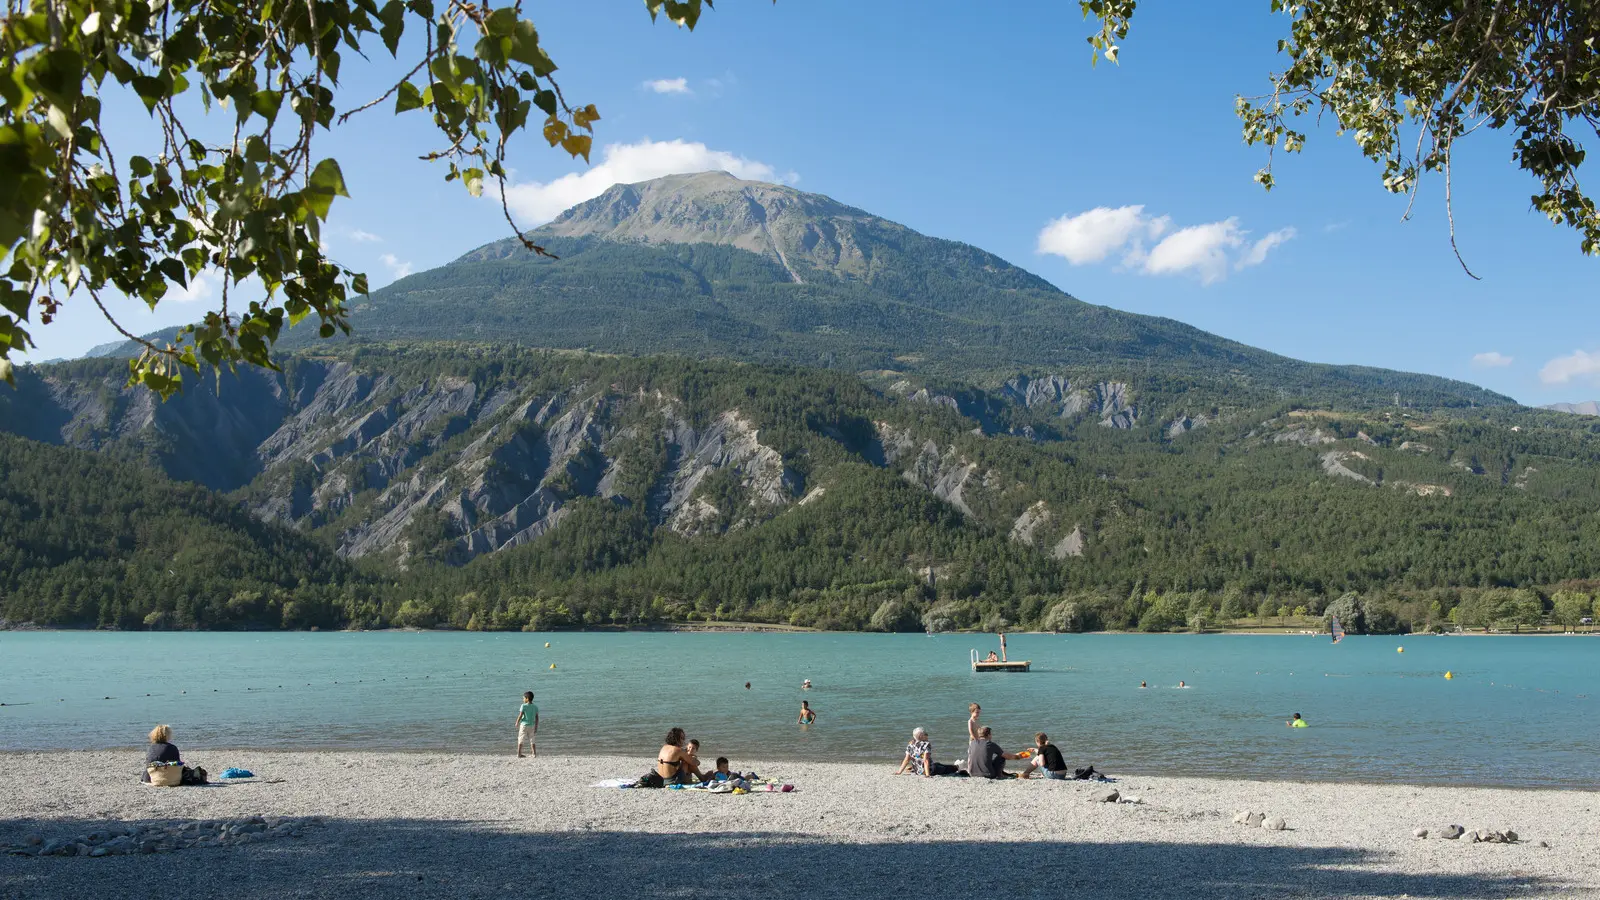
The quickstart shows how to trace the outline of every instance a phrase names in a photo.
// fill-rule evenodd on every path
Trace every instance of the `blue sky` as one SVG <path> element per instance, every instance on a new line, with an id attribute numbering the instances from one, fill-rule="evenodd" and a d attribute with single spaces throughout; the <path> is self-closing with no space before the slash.
<path id="1" fill-rule="evenodd" d="M 1448 246 L 1441 183 L 1425 183 L 1410 222 L 1400 222 L 1406 201 L 1382 191 L 1378 170 L 1330 128 L 1313 129 L 1306 153 L 1278 158 L 1276 189 L 1267 194 L 1250 180 L 1265 154 L 1241 142 L 1233 97 L 1263 90 L 1288 19 L 1267 13 L 1268 4 L 1143 2 L 1117 65 L 1090 67 L 1086 25 L 1072 3 L 941 4 L 831 0 L 726 0 L 692 34 L 647 17 L 640 3 L 526 2 L 556 62 L 568 99 L 600 107 L 593 167 L 569 160 L 530 134 L 514 149 L 516 207 L 530 224 L 609 185 L 682 170 L 722 168 L 819 192 L 936 236 L 966 241 L 1001 255 L 1089 302 L 1181 320 L 1236 340 L 1297 358 L 1421 371 L 1469 380 L 1533 404 L 1600 397 L 1599 260 L 1579 255 L 1577 237 L 1528 209 L 1533 182 L 1510 165 L 1508 140 L 1481 132 L 1457 149 L 1455 210 L 1459 244 L 1481 282 L 1465 276 Z M 354 198 L 337 202 L 326 241 L 335 258 L 369 273 L 375 286 L 442 263 L 508 233 L 495 201 L 474 199 L 417 156 L 438 143 L 426 118 L 377 110 L 323 139 L 318 151 L 340 158 Z M 74 355 L 116 336 L 85 304 L 77 304 L 56 325 L 34 329 L 38 359 Z M 166 301 L 154 316 L 130 304 L 118 309 L 137 332 L 197 317 L 215 290 L 203 285 L 192 302 Z M 394 64 L 345 65 L 348 106 L 381 92 Z M 119 103 L 110 116 L 131 145 L 149 131 L 142 107 Z"/>

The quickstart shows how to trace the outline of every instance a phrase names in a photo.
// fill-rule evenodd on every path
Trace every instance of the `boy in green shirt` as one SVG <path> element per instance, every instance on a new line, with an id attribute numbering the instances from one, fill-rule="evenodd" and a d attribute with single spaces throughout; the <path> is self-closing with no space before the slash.
<path id="1" fill-rule="evenodd" d="M 525 758 L 522 751 L 524 741 L 526 741 L 531 755 L 536 758 L 536 745 L 535 741 L 539 722 L 539 711 L 537 705 L 533 704 L 534 692 L 528 691 L 523 694 L 523 701 L 517 717 L 518 734 L 517 739 L 517 758 Z"/>

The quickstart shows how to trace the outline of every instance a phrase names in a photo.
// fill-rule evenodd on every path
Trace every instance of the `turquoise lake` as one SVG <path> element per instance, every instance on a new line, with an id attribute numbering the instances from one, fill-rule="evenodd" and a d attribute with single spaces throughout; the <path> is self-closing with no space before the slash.
<path id="1" fill-rule="evenodd" d="M 1021 748 L 1037 730 L 1048 732 L 1074 766 L 1090 763 L 1109 772 L 1355 781 L 1578 787 L 1600 785 L 1599 640 L 1593 637 L 1352 637 L 1335 647 L 1325 636 L 1225 636 L 1013 635 L 1009 657 L 1033 661 L 1029 674 L 971 673 L 967 651 L 995 647 L 989 635 L 939 635 L 620 633 L 128 633 L 0 632 L 0 750 L 135 748 L 153 723 L 171 723 L 184 749 L 243 747 L 368 749 L 510 753 L 521 690 L 534 689 L 542 712 L 540 751 L 555 754 L 638 754 L 642 772 L 666 729 L 678 725 L 702 740 L 704 757 L 879 761 L 893 767 L 913 726 L 928 727 L 940 760 L 964 755 L 966 704 L 978 701 L 1002 748 Z M 817 710 L 818 723 L 802 730 L 795 721 L 802 698 Z M 1313 727 L 1289 730 L 1283 721 L 1301 712 Z"/>

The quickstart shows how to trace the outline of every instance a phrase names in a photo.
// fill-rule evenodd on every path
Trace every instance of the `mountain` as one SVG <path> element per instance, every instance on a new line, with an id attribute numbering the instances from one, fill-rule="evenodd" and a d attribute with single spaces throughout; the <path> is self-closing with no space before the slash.
<path id="1" fill-rule="evenodd" d="M 1017 373 L 1127 382 L 1149 375 L 1205 381 L 1210 392 L 1248 393 L 1256 399 L 1298 398 L 1373 406 L 1404 404 L 1420 407 L 1510 405 L 1510 399 L 1458 381 L 1379 369 L 1305 363 L 1233 342 L 1168 319 L 1137 315 L 1083 302 L 1005 260 L 967 244 L 934 238 L 820 195 L 713 172 L 615 186 L 531 234 L 560 258 L 537 257 L 512 239 L 486 245 L 443 267 L 406 277 L 355 306 L 351 321 L 359 339 L 378 342 L 450 340 L 507 342 L 625 354 L 669 353 L 828 367 L 894 380 L 949 380 L 995 388 Z M 290 331 L 287 346 L 315 346 L 308 331 Z"/>
<path id="2" fill-rule="evenodd" d="M 888 630 L 1013 627 L 1171 629 L 1300 607 L 1313 611 L 1354 590 L 1378 629 L 1426 628 L 1457 608 L 1459 621 L 1526 619 L 1529 591 L 1590 590 L 1600 565 L 1600 435 L 1580 418 L 1524 408 L 1480 388 L 1431 376 L 1296 362 L 1173 322 L 1088 305 L 978 248 L 928 237 L 825 197 L 711 173 L 615 187 L 537 232 L 560 259 L 540 259 L 501 241 L 377 293 L 355 311 L 356 340 L 290 346 L 279 371 L 250 369 L 193 379 L 169 402 L 126 386 L 126 366 L 107 357 L 25 368 L 0 396 L 0 461 L 14 469 L 0 547 L 10 567 L 0 584 L 0 615 L 13 621 L 131 627 L 324 627 L 392 625 L 515 628 L 722 619 Z"/>
<path id="3" fill-rule="evenodd" d="M 1574 403 L 1552 403 L 1539 408 L 1572 414 L 1591 416 L 1600 416 L 1600 401 L 1591 400 Z"/>

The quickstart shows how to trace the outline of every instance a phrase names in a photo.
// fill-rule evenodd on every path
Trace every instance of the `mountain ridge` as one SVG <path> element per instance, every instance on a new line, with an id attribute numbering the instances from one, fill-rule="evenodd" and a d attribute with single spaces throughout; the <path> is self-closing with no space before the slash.
<path id="1" fill-rule="evenodd" d="M 1396 370 L 1302 362 L 1220 337 L 1175 320 L 1134 314 L 1084 302 L 1024 269 L 973 245 L 931 237 L 825 196 L 719 173 L 696 173 L 614 186 L 531 233 L 561 259 L 536 258 L 512 238 L 471 250 L 443 267 L 411 275 L 356 303 L 351 318 L 358 340 L 498 340 L 532 346 L 631 354 L 666 352 L 765 363 L 787 363 L 997 386 L 1017 373 L 1129 379 L 1158 365 L 1221 384 L 1246 385 L 1263 397 L 1283 395 L 1387 405 L 1398 392 L 1403 403 L 1425 407 L 1515 404 L 1514 400 L 1465 382 Z M 316 345 L 310 334 L 291 329 L 284 343 L 290 348 Z"/>

